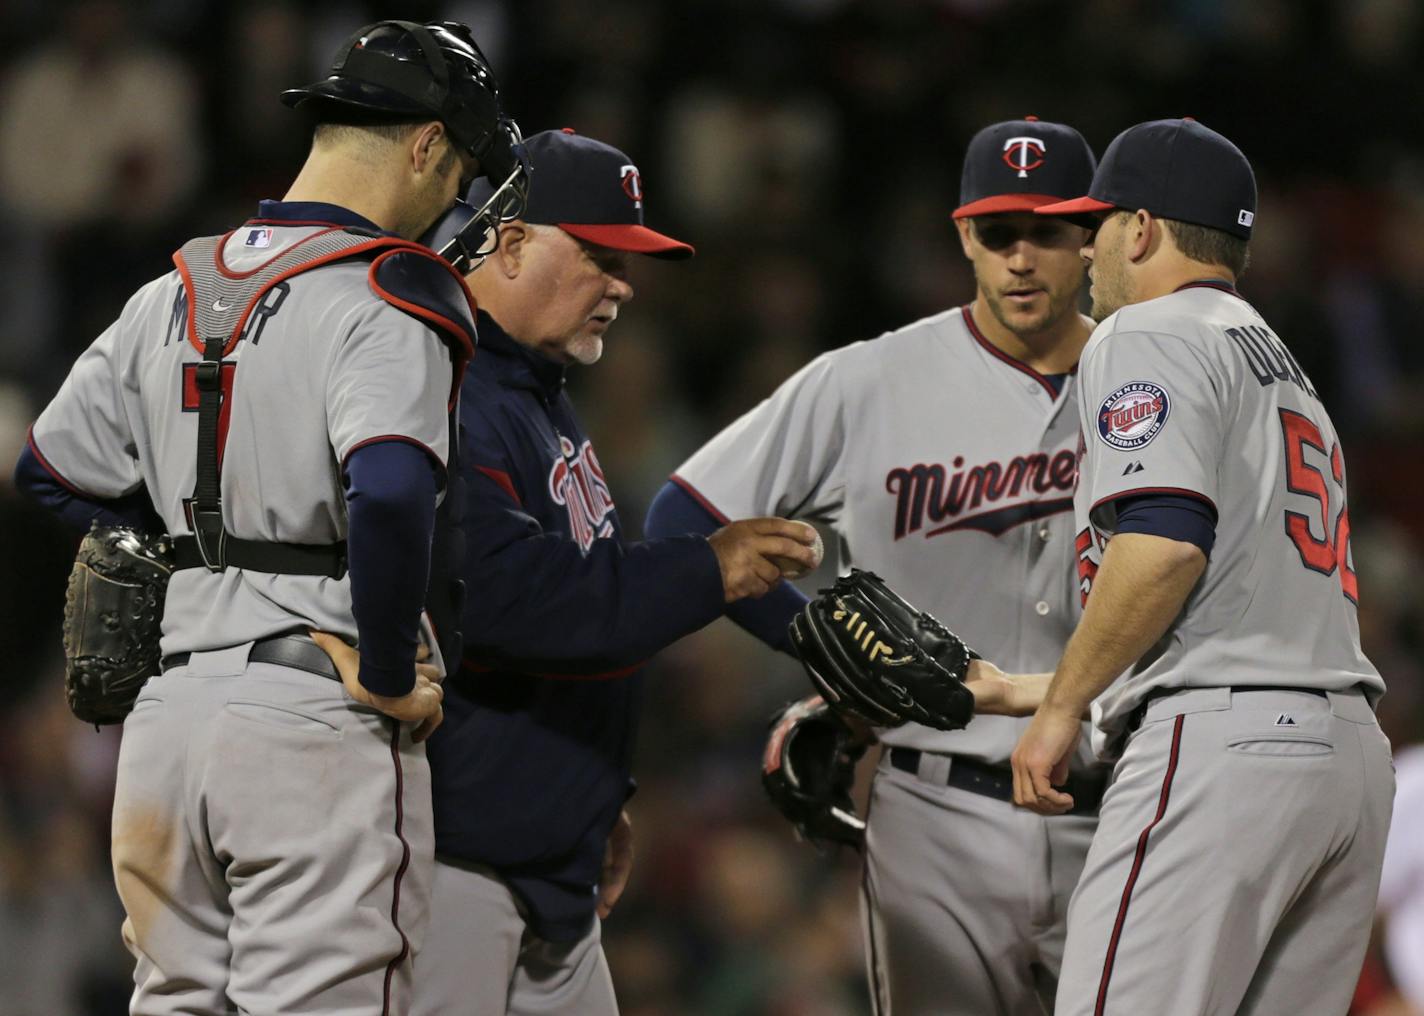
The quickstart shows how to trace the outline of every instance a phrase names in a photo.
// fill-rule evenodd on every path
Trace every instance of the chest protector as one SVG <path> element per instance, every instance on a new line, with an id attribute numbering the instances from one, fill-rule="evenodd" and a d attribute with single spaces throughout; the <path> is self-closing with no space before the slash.
<path id="1" fill-rule="evenodd" d="M 457 531 L 463 504 L 463 482 L 458 465 L 458 432 L 455 407 L 463 372 L 474 350 L 474 300 L 458 273 L 430 250 L 412 242 L 354 229 L 333 227 L 305 237 L 250 272 L 236 273 L 223 264 L 223 249 L 231 234 L 193 239 L 173 255 L 187 295 L 187 338 L 203 356 L 196 369 L 198 396 L 198 432 L 196 448 L 196 482 L 191 503 L 191 534 L 173 538 L 176 569 L 204 568 L 215 573 L 233 567 L 269 573 L 342 578 L 348 570 L 346 541 L 329 544 L 295 544 L 242 539 L 226 531 L 221 500 L 220 416 L 224 398 L 223 358 L 237 346 L 251 315 L 270 288 L 305 272 L 340 261 L 361 260 L 370 262 L 369 283 L 374 294 L 435 330 L 449 347 L 455 370 L 449 401 L 450 443 L 445 497 L 437 514 L 427 607 L 447 662 L 460 659 L 459 623 L 465 591 L 459 576 L 462 542 Z"/>

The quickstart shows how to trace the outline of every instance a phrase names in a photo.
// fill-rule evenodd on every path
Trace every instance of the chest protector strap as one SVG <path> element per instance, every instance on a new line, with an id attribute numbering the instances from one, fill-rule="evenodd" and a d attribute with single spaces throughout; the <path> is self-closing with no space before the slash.
<path id="1" fill-rule="evenodd" d="M 435 257 L 427 249 L 400 239 L 337 228 L 316 232 L 281 251 L 258 268 L 246 273 L 235 273 L 222 264 L 222 248 L 230 235 L 192 239 L 173 255 L 188 297 L 187 339 L 203 355 L 195 370 L 198 393 L 198 431 L 196 451 L 196 480 L 191 506 L 191 534 L 173 538 L 176 569 L 203 568 L 216 572 L 232 567 L 270 573 L 342 578 L 347 572 L 346 543 L 302 544 L 247 540 L 232 536 L 225 528 L 221 496 L 221 408 L 233 389 L 224 392 L 223 358 L 236 347 L 252 313 L 270 288 L 301 273 L 334 262 L 353 259 L 374 260 L 382 254 L 408 250 L 422 257 Z M 456 368 L 462 368 L 468 353 L 455 349 Z M 237 365 L 230 363 L 232 379 Z"/>

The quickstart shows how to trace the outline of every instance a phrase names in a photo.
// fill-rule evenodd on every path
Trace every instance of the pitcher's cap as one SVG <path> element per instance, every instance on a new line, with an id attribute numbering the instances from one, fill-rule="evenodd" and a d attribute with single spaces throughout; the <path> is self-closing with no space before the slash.
<path id="1" fill-rule="evenodd" d="M 1084 197 L 1037 207 L 1036 213 L 1050 215 L 1099 213 L 1116 209 L 1145 209 L 1156 216 L 1209 227 L 1249 240 L 1257 207 L 1256 183 L 1251 165 L 1239 148 L 1225 137 L 1189 117 L 1145 122 L 1125 130 L 1109 145 Z"/>

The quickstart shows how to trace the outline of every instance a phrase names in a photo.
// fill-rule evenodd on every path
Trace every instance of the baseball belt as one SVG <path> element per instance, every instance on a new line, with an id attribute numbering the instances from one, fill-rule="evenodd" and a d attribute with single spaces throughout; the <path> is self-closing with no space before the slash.
<path id="1" fill-rule="evenodd" d="M 255 641 L 248 657 L 249 662 L 273 664 L 312 673 L 339 682 L 341 678 L 335 666 L 327 654 L 306 636 L 296 635 L 282 635 Z M 189 664 L 191 653 L 183 652 L 164 656 L 160 665 L 163 672 Z"/>
<path id="2" fill-rule="evenodd" d="M 1010 767 L 989 764 L 973 758 L 950 754 L 948 774 L 944 781 L 945 785 L 1002 801 L 1013 801 L 1013 776 Z M 1107 785 L 1107 775 L 1105 771 L 1102 775 L 1090 776 L 1070 774 L 1065 785 L 1059 788 L 1073 798 L 1074 804 L 1068 815 L 1095 815 Z M 890 764 L 897 769 L 918 777 L 920 763 L 924 753 L 916 749 L 892 746 L 889 750 Z"/>

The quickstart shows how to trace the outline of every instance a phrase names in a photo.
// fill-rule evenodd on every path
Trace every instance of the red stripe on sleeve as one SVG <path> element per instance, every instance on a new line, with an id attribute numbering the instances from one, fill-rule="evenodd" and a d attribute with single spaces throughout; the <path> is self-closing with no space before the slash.
<path id="1" fill-rule="evenodd" d="M 81 489 L 72 483 L 57 470 L 41 452 L 33 436 L 33 427 L 31 427 L 27 435 L 27 444 L 41 466 L 63 487 L 73 495 L 88 500 L 101 500 L 95 496 Z"/>
<path id="2" fill-rule="evenodd" d="M 672 474 L 669 479 L 673 483 L 680 487 L 721 524 L 729 524 L 731 520 L 722 512 L 718 509 L 689 482 L 676 474 Z"/>

